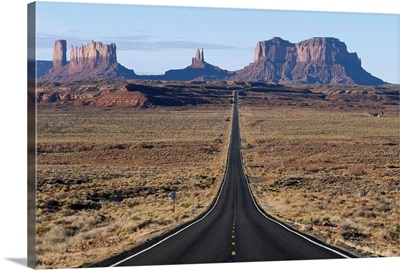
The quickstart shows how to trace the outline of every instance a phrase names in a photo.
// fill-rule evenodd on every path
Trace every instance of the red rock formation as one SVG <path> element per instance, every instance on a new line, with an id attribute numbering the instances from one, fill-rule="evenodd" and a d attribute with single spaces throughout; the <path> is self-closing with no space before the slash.
<path id="1" fill-rule="evenodd" d="M 193 59 L 192 57 L 192 62 L 191 67 L 198 68 L 204 68 L 206 62 L 204 60 L 204 52 L 202 48 L 201 53 L 199 49 L 196 50 L 196 55 Z"/>
<path id="2" fill-rule="evenodd" d="M 45 75 L 38 78 L 38 82 L 62 82 L 92 78 L 117 78 L 188 81 L 192 80 L 203 81 L 219 81 L 223 80 L 253 82 L 293 83 L 310 84 L 346 84 L 377 85 L 386 84 L 382 80 L 373 76 L 362 68 L 361 62 L 356 53 L 348 53 L 346 44 L 335 38 L 321 37 L 308 39 L 295 44 L 277 37 L 270 40 L 258 42 L 254 52 L 254 62 L 239 71 L 228 71 L 207 63 L 204 59 L 204 51 L 197 49 L 191 65 L 183 69 L 165 71 L 165 75 L 136 75 L 133 70 L 126 69 L 117 62 L 116 47 L 115 43 L 108 45 L 92 41 L 88 44 L 77 47 L 70 46 L 70 62 L 66 63 L 66 40 L 59 40 L 55 42 L 53 58 L 53 68 L 49 69 Z"/>
<path id="3" fill-rule="evenodd" d="M 313 38 L 294 44 L 280 38 L 276 37 L 267 41 L 258 42 L 255 49 L 254 58 L 254 62 L 241 70 L 237 71 L 237 74 L 231 79 L 239 81 L 253 81 L 283 83 L 301 83 L 342 84 L 356 84 L 377 85 L 384 84 L 384 82 L 365 71 L 361 66 L 361 62 L 356 53 L 348 53 L 346 44 L 335 38 L 327 38 L 323 37 Z"/>
<path id="4" fill-rule="evenodd" d="M 70 53 L 70 72 L 76 72 L 85 69 L 93 69 L 98 67 L 102 67 L 106 68 L 112 65 L 117 63 L 116 48 L 115 42 L 108 45 L 104 45 L 100 42 L 90 41 L 92 42 L 86 45 L 81 45 L 78 49 L 78 47 L 71 46 Z"/>
<path id="5" fill-rule="evenodd" d="M 89 78 L 136 78 L 137 76 L 134 71 L 125 68 L 117 62 L 116 45 L 115 43 L 107 44 L 92 41 L 88 44 L 77 47 L 71 46 L 70 51 L 70 62 L 67 64 L 66 57 L 66 53 L 67 49 L 65 40 L 57 40 L 55 43 L 53 57 L 53 66 L 45 75 L 38 78 L 38 82 L 62 82 L 86 79 Z"/>
<path id="6" fill-rule="evenodd" d="M 255 49 L 254 58 L 254 62 L 268 60 L 277 63 L 281 63 L 285 62 L 288 51 L 294 51 L 294 44 L 280 38 L 275 37 L 269 41 L 258 42 Z"/>
<path id="7" fill-rule="evenodd" d="M 66 44 L 67 44 L 65 40 L 56 40 L 55 43 L 53 53 L 53 67 L 57 69 L 59 69 L 66 65 L 67 64 L 66 53 Z"/>

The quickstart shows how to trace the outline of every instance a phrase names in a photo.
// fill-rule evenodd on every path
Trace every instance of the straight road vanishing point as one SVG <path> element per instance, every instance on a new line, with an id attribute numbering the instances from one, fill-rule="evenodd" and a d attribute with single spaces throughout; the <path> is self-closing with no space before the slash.
<path id="1" fill-rule="evenodd" d="M 328 259 L 348 258 L 352 256 L 320 243 L 316 240 L 307 237 L 287 226 L 274 220 L 262 213 L 256 204 L 250 191 L 243 169 L 240 140 L 240 132 L 238 112 L 238 91 L 234 95 L 230 144 L 226 173 L 217 199 L 212 208 L 202 217 L 177 231 L 149 244 L 142 246 L 128 254 L 121 255 L 103 262 L 99 266 L 128 266 L 205 263 L 240 262 L 262 261 L 295 260 Z"/>

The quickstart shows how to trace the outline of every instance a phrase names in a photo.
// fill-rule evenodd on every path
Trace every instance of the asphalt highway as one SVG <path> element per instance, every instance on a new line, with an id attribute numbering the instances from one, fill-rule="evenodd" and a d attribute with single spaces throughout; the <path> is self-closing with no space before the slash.
<path id="1" fill-rule="evenodd" d="M 216 202 L 212 208 L 206 215 L 183 228 L 137 250 L 133 253 L 124 255 L 109 261 L 109 266 L 127 266 L 206 263 L 267 261 L 350 258 L 348 254 L 330 247 L 323 245 L 316 240 L 305 236 L 289 227 L 270 218 L 259 209 L 253 199 L 243 170 L 240 143 L 240 130 L 238 112 L 238 93 L 234 92 L 230 146 L 227 167 L 223 184 Z"/>

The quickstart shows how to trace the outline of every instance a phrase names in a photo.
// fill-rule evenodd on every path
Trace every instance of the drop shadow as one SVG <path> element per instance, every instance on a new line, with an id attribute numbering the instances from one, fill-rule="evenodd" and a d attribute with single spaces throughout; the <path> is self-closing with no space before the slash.
<path id="1" fill-rule="evenodd" d="M 27 267 L 27 258 L 4 258 L 7 260 L 23 266 Z"/>

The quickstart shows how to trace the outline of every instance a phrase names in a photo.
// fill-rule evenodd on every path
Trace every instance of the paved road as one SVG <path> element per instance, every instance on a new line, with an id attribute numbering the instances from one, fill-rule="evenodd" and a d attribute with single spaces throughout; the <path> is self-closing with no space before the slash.
<path id="1" fill-rule="evenodd" d="M 235 92 L 230 146 L 228 157 L 228 164 L 224 182 L 216 203 L 210 212 L 200 220 L 158 242 L 145 246 L 139 252 L 114 259 L 108 264 L 116 266 L 156 265 L 171 264 L 237 262 L 286 260 L 322 259 L 347 257 L 345 253 L 335 251 L 331 248 L 321 246 L 313 240 L 304 238 L 301 234 L 290 230 L 283 225 L 279 224 L 263 215 L 254 203 L 243 170 L 240 145 L 240 133 L 238 117 L 237 92 Z"/>

